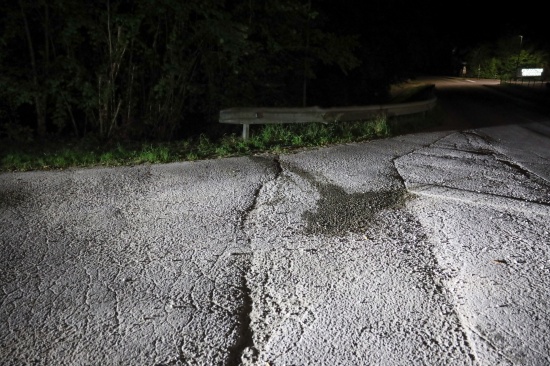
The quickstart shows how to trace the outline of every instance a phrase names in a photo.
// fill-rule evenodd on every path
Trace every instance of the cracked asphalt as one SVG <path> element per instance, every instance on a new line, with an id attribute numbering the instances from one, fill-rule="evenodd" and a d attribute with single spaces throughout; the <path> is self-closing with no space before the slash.
<path id="1" fill-rule="evenodd" d="M 51 172 L 2 173 L 0 181 L 0 365 L 512 365 L 550 365 L 550 118 L 531 111 L 527 120 L 459 130 L 453 129 L 414 134 L 361 143 L 341 145 L 277 156 L 269 155 L 132 167 L 80 169 Z"/>

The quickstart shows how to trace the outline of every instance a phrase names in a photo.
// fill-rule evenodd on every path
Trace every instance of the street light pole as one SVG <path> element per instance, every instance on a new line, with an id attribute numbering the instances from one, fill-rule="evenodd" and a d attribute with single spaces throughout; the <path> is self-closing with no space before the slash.
<path id="1" fill-rule="evenodd" d="M 519 68 L 520 54 L 521 54 L 522 44 L 523 36 L 521 35 L 519 35 L 520 39 L 520 43 L 517 57 L 516 66 L 515 71 L 516 69 L 516 80 L 517 80 Z"/>

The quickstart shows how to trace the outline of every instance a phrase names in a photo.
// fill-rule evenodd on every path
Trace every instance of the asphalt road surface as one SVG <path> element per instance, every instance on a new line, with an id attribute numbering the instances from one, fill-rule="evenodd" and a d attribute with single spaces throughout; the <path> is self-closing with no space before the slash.
<path id="1" fill-rule="evenodd" d="M 432 131 L 361 143 L 341 145 L 278 156 L 269 155 L 130 167 L 82 169 L 50 172 L 3 173 L 0 180 L 0 365 L 538 365 L 550 365 L 550 115 L 539 105 L 504 94 L 491 80 L 435 79 L 437 97 L 447 116 L 445 124 Z"/>

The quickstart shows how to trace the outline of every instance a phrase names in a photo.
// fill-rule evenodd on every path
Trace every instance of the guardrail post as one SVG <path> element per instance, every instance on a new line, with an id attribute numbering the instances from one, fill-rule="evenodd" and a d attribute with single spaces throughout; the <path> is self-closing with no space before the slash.
<path id="1" fill-rule="evenodd" d="M 245 123 L 243 123 L 243 131 L 242 136 L 243 140 L 247 140 L 249 137 L 249 129 L 250 125 Z"/>

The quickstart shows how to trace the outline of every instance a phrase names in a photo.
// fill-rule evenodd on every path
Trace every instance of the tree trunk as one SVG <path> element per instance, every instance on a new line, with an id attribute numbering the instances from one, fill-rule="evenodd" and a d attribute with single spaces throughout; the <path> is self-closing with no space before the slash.
<path id="1" fill-rule="evenodd" d="M 37 134 L 42 137 L 46 134 L 46 105 L 43 93 L 39 91 L 41 90 L 38 79 L 38 73 L 33 43 L 27 18 L 21 0 L 18 1 L 20 7 L 24 25 L 31 64 L 32 73 L 33 79 L 32 78 L 34 89 L 33 96 L 35 104 L 37 123 Z"/>

